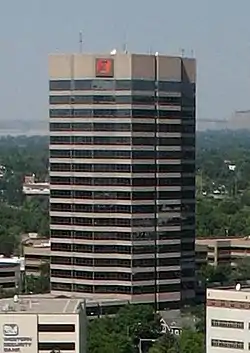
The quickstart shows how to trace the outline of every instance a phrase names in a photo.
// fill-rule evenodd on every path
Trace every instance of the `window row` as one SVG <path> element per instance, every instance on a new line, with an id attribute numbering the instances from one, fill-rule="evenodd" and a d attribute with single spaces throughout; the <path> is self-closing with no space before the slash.
<path id="1" fill-rule="evenodd" d="M 51 189 L 50 194 L 52 198 L 61 198 L 63 197 L 68 198 L 72 198 L 83 199 L 81 198 L 90 199 L 103 199 L 110 200 L 114 199 L 127 200 L 155 200 L 155 191 L 146 191 L 148 192 L 142 191 L 131 192 L 119 191 L 120 192 L 112 191 L 88 191 L 72 190 L 74 191 L 68 190 L 57 190 Z M 157 198 L 160 200 L 166 200 L 187 199 L 191 200 L 195 199 L 195 193 L 193 189 L 189 191 L 159 191 Z"/>
<path id="2" fill-rule="evenodd" d="M 191 97 L 195 94 L 195 83 L 189 83 L 170 81 L 160 81 L 140 79 L 123 80 L 105 79 L 86 79 L 84 80 L 50 80 L 49 85 L 50 91 L 81 90 L 92 90 L 105 91 L 124 90 L 131 91 L 129 90 L 148 91 L 155 91 L 156 87 L 159 91 L 168 92 L 183 92 L 186 96 Z"/>
<path id="3" fill-rule="evenodd" d="M 157 225 L 162 227 L 166 226 L 174 226 L 193 225 L 195 224 L 195 220 L 194 216 L 179 217 L 169 216 L 164 218 L 154 219 L 156 218 L 149 219 L 151 218 L 143 219 L 135 219 L 127 218 L 129 219 L 121 218 L 94 218 L 72 217 L 61 217 L 51 216 L 51 224 L 56 225 L 65 225 L 86 226 L 107 227 L 105 226 L 124 227 L 153 227 Z M 109 213 L 112 215 L 112 212 L 106 212 Z M 123 213 L 120 210 L 119 213 Z"/>
<path id="4" fill-rule="evenodd" d="M 159 245 L 156 247 L 151 245 L 145 246 L 139 246 L 105 245 L 94 245 L 80 244 L 60 243 L 56 243 L 52 242 L 51 247 L 51 251 L 79 252 L 86 253 L 100 253 L 107 254 L 115 253 L 130 254 L 150 254 L 150 253 L 154 254 L 155 252 L 160 253 L 175 253 L 181 251 L 180 244 L 164 245 Z M 179 258 L 175 258 L 171 264 L 178 265 L 179 263 Z"/>
<path id="5" fill-rule="evenodd" d="M 111 186 L 111 185 L 116 186 L 129 186 L 133 187 L 140 186 L 182 186 L 188 185 L 186 186 L 191 186 L 195 185 L 195 180 L 193 177 L 173 178 L 121 178 L 100 178 L 78 177 L 56 177 L 52 176 L 50 179 L 51 185 L 76 185 Z M 51 168 L 51 171 L 86 171 L 86 169 L 76 168 L 72 168 L 71 170 L 62 168 L 58 169 Z"/>
<path id="6" fill-rule="evenodd" d="M 195 163 L 186 165 L 182 164 L 175 164 L 174 161 L 180 161 L 177 159 L 169 159 L 167 164 L 131 164 L 114 164 L 102 163 L 98 164 L 86 163 L 77 164 L 63 163 L 50 163 L 50 171 L 53 172 L 104 172 L 108 173 L 112 172 L 131 173 L 180 173 L 184 171 L 187 173 L 195 173 Z M 71 183 L 70 177 L 66 178 L 58 177 L 56 178 L 63 178 L 58 180 L 55 184 L 57 184 L 64 181 L 66 184 Z M 57 179 L 55 178 L 51 180 L 51 185 L 53 185 Z M 166 184 L 163 181 L 163 185 L 171 185 L 166 180 Z M 74 178 L 74 181 L 80 181 L 81 179 Z M 133 179 L 131 177 L 131 185 Z M 183 180 L 187 180 L 187 178 L 183 178 Z M 188 186 L 190 184 L 186 181 Z"/>
<path id="7" fill-rule="evenodd" d="M 89 158 L 107 158 L 111 159 L 115 158 L 124 159 L 163 159 L 176 158 L 195 159 L 195 150 L 169 151 L 139 151 L 117 150 L 87 150 L 83 149 L 77 150 L 60 150 L 54 149 L 50 151 L 50 158 L 80 158 L 84 159 Z"/>
<path id="8" fill-rule="evenodd" d="M 167 214 L 169 213 L 185 211 L 191 213 L 195 213 L 195 205 L 189 205 L 188 209 L 185 205 L 180 206 L 176 205 L 171 205 L 167 206 L 161 205 L 120 205 L 116 203 L 114 204 L 92 204 L 63 203 L 57 202 L 59 203 L 50 203 L 50 211 L 67 212 L 92 212 L 96 213 L 101 212 L 103 213 L 108 212 L 120 212 L 138 214 L 159 212 L 164 213 L 168 218 Z"/>
<path id="9" fill-rule="evenodd" d="M 195 124 L 193 120 L 190 124 L 157 124 L 158 125 L 150 124 L 146 124 L 148 123 L 143 124 L 117 123 L 75 123 L 77 122 L 72 123 L 68 122 L 62 123 L 50 123 L 50 131 L 54 132 L 57 131 L 79 131 L 84 132 L 84 131 L 107 132 L 114 132 L 112 131 L 121 132 L 152 132 L 156 131 L 157 132 L 164 132 L 179 133 L 183 132 L 190 133 L 195 133 Z"/>
<path id="10" fill-rule="evenodd" d="M 49 110 L 49 116 L 54 118 L 58 117 L 62 118 L 63 117 L 109 117 L 116 118 L 116 117 L 120 118 L 124 117 L 143 118 L 150 118 L 154 117 L 161 118 L 175 118 L 179 119 L 187 117 L 190 115 L 192 117 L 196 113 L 193 111 L 187 115 L 187 112 L 182 112 L 178 110 L 162 110 L 161 108 L 157 109 L 122 109 L 118 108 L 106 109 L 91 109 L 85 108 L 87 109 L 73 108 L 67 109 L 54 108 Z"/>
<path id="11" fill-rule="evenodd" d="M 98 272 L 74 270 L 73 271 L 69 270 L 51 269 L 51 277 L 64 278 L 75 278 L 79 279 L 100 280 L 107 280 L 107 281 L 111 280 L 132 281 L 139 281 L 152 280 L 154 277 L 154 272 L 142 272 L 131 274 L 131 272 Z M 176 279 L 180 278 L 180 271 L 161 271 L 157 273 L 157 279 L 161 280 L 172 279 Z"/>
<path id="12" fill-rule="evenodd" d="M 159 137 L 155 138 L 151 137 L 135 137 L 129 138 L 131 137 L 101 136 L 93 136 L 95 137 L 87 136 L 72 136 L 69 135 L 65 136 L 50 136 L 50 144 L 53 145 L 57 144 L 66 145 L 112 145 L 147 146 L 156 146 L 154 145 L 163 146 L 172 146 L 195 147 L 195 134 L 193 137 L 171 138 L 173 137 Z"/>
<path id="13" fill-rule="evenodd" d="M 52 256 L 51 259 L 51 264 L 67 265 L 97 267 L 129 267 L 127 268 L 136 267 L 155 267 L 155 259 L 143 259 L 131 260 L 111 258 L 110 257 L 105 259 L 91 258 L 76 257 Z M 157 266 L 180 266 L 180 258 L 161 258 L 157 260 Z"/>
<path id="14" fill-rule="evenodd" d="M 147 240 L 151 239 L 151 240 L 155 239 L 155 232 L 137 232 L 133 233 L 127 232 L 114 232 L 110 231 L 106 232 L 106 231 L 101 232 L 81 231 L 69 230 L 51 229 L 51 238 L 56 238 L 65 239 L 63 238 L 72 239 L 80 239 L 103 240 L 123 240 L 127 241 L 136 240 Z M 157 239 L 161 240 L 167 240 L 185 238 L 185 239 L 189 238 L 194 239 L 194 231 L 186 230 L 180 231 L 172 231 L 158 232 L 156 235 Z"/>
<path id="15" fill-rule="evenodd" d="M 54 282 L 52 278 L 51 289 L 57 291 L 73 292 L 90 293 L 109 293 L 132 294 L 138 294 L 155 293 L 155 286 L 126 286 L 118 285 L 120 286 L 108 285 L 95 285 L 95 286 L 83 284 L 77 284 Z M 165 285 L 158 285 L 157 291 L 160 293 L 175 292 L 180 292 L 180 284 L 171 284 Z"/>
<path id="16" fill-rule="evenodd" d="M 182 104 L 182 98 L 178 97 L 164 96 L 156 97 L 153 95 L 110 95 L 64 95 L 60 96 L 56 95 L 51 95 L 49 98 L 49 103 L 52 104 L 144 104 L 142 105 L 152 104 L 150 105 L 157 103 L 163 105 L 172 105 L 177 106 Z"/>

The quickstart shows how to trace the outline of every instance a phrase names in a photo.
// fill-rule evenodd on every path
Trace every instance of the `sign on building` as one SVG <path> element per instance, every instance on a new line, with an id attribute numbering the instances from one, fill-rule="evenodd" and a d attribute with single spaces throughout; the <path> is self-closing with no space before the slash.
<path id="1" fill-rule="evenodd" d="M 0 314 L 0 335 L 1 333 L 0 342 L 0 353 L 32 353 L 37 352 L 37 315 L 30 315 L 22 314 L 18 315 L 12 314 Z"/>

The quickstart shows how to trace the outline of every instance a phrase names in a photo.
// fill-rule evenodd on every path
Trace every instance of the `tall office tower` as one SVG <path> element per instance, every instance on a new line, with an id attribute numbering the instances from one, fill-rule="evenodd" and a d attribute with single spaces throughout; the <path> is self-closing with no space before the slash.
<path id="1" fill-rule="evenodd" d="M 156 55 L 141 55 L 117 52 L 115 55 L 54 55 L 49 58 L 50 78 L 50 172 L 51 194 L 50 198 L 51 236 L 51 291 L 55 294 L 83 293 L 94 298 L 104 297 L 127 299 L 137 303 L 154 303 L 157 309 L 176 308 L 194 298 L 195 184 L 195 76 L 196 64 L 194 59 Z"/>

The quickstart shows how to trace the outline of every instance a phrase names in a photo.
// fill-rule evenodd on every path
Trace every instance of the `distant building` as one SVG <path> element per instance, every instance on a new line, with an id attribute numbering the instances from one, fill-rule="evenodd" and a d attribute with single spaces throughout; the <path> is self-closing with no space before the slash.
<path id="1" fill-rule="evenodd" d="M 36 182 L 35 180 L 35 176 L 34 174 L 31 176 L 25 176 L 25 179 L 23 185 L 23 191 L 24 195 L 29 196 L 48 196 L 50 193 L 49 182 Z"/>
<path id="2" fill-rule="evenodd" d="M 0 352 L 23 352 L 27 353 L 46 352 L 55 352 L 86 353 L 86 315 L 84 302 L 80 299 L 75 299 L 67 298 L 61 299 L 52 297 L 36 296 L 22 296 L 9 299 L 4 299 L 0 300 Z"/>
<path id="3" fill-rule="evenodd" d="M 21 284 L 21 272 L 24 271 L 24 259 L 22 258 L 10 258 L 0 257 L 0 297 L 1 295 L 1 290 L 3 293 L 9 291 L 7 290 L 12 290 L 19 289 Z"/>
<path id="4" fill-rule="evenodd" d="M 225 289 L 207 289 L 206 312 L 206 352 L 209 353 L 231 352 L 229 353 L 248 352 L 250 349 L 250 321 L 249 317 L 250 307 L 250 288 L 243 288 L 240 290 L 223 288 Z"/>
<path id="5" fill-rule="evenodd" d="M 40 238 L 31 235 L 22 242 L 23 255 L 25 259 L 25 273 L 26 275 L 30 275 L 39 276 L 41 273 L 41 266 L 45 264 L 50 263 L 50 242 L 48 239 Z"/>
<path id="6" fill-rule="evenodd" d="M 198 268 L 204 264 L 209 264 L 214 266 L 221 265 L 227 265 L 236 266 L 238 261 L 250 256 L 250 237 L 239 238 L 229 237 L 222 238 L 196 238 L 196 264 Z"/>

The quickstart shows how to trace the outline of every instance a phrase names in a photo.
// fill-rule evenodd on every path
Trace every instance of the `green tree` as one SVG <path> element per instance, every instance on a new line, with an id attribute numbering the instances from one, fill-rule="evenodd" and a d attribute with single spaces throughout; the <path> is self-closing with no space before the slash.
<path id="1" fill-rule="evenodd" d="M 190 330 L 184 330 L 180 337 L 179 348 L 179 352 L 184 353 L 205 353 L 205 338 L 204 333 L 197 332 Z"/>
<path id="2" fill-rule="evenodd" d="M 179 341 L 174 336 L 169 334 L 164 334 L 160 339 L 159 338 L 149 351 L 149 353 L 178 353 L 180 352 L 179 345 Z"/>

